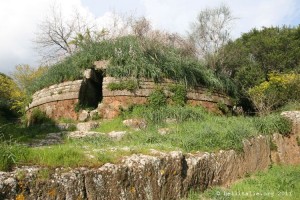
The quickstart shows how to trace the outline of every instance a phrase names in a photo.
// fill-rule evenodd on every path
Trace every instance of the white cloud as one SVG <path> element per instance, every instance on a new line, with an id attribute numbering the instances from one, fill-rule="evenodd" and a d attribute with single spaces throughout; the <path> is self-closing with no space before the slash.
<path id="1" fill-rule="evenodd" d="M 37 25 L 46 15 L 48 11 L 49 5 L 53 4 L 54 0 L 28 0 L 24 1 L 14 0 L 7 1 L 0 1 L 0 23 L 2 28 L 0 32 L 0 72 L 4 72 L 7 73 L 13 70 L 14 66 L 18 64 L 25 64 L 37 65 L 38 56 L 35 52 L 34 47 L 32 41 L 34 40 L 35 34 L 34 34 L 37 30 Z M 90 14 L 87 8 L 83 7 L 80 0 L 64 0 L 62 1 L 57 1 L 61 6 L 63 10 L 67 15 L 71 15 L 74 10 L 74 8 L 78 8 L 80 13 L 85 13 Z"/>
<path id="2" fill-rule="evenodd" d="M 237 38 L 242 32 L 246 32 L 255 27 L 269 26 L 274 25 L 280 25 L 292 23 L 292 19 L 299 15 L 297 7 L 297 0 L 250 0 L 246 1 L 236 0 L 212 0 L 208 1 L 190 0 L 176 0 L 178 1 L 168 0 L 163 1 L 157 0 L 141 0 L 144 3 L 146 16 L 153 21 L 154 26 L 160 28 L 164 28 L 170 31 L 175 31 L 184 34 L 189 28 L 191 22 L 195 20 L 198 13 L 202 10 L 208 7 L 212 8 L 221 4 L 224 3 L 230 7 L 234 16 L 238 18 L 235 23 L 233 34 Z"/>
<path id="3" fill-rule="evenodd" d="M 236 0 L 231 2 L 229 5 L 232 9 L 234 15 L 238 17 L 235 28 L 234 33 L 236 37 L 240 35 L 240 33 L 247 32 L 254 27 L 258 28 L 272 26 L 280 26 L 284 24 L 288 25 L 292 23 L 293 16 L 296 14 L 297 8 L 295 4 L 297 0 L 267 0 L 259 1 L 259 0 L 243 2 Z"/>

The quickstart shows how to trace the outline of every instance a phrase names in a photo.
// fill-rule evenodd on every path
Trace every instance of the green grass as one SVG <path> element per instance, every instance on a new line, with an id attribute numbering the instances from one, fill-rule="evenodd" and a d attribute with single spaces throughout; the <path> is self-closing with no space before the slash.
<path id="1" fill-rule="evenodd" d="M 203 107 L 196 107 L 184 106 L 186 107 L 179 106 L 155 107 L 154 108 L 149 106 L 135 106 L 126 111 L 122 112 L 123 118 L 127 118 L 138 117 L 145 118 L 150 124 L 155 125 L 160 125 L 165 123 L 167 119 L 174 119 L 179 123 L 189 121 L 200 121 L 209 116 L 213 116 L 206 111 L 205 111 Z"/>
<path id="2" fill-rule="evenodd" d="M 193 191 L 189 192 L 189 196 L 186 200 L 206 199 L 227 200 L 238 200 L 242 199 L 257 200 L 282 200 L 280 199 L 291 200 L 300 199 L 300 166 L 274 166 L 266 172 L 259 172 L 234 184 L 227 189 L 222 188 L 218 187 L 210 189 L 201 194 L 201 193 Z"/>
<path id="3" fill-rule="evenodd" d="M 77 148 L 71 145 L 54 145 L 54 146 L 38 148 L 34 148 L 30 149 L 25 161 L 24 162 L 28 161 L 28 164 L 35 163 L 41 166 L 54 167 L 72 167 L 87 166 L 91 166 L 96 162 L 92 159 L 89 159 L 84 153 L 84 152 Z"/>
<path id="4" fill-rule="evenodd" d="M 0 171 L 6 171 L 10 170 L 17 164 L 24 164 L 22 161 L 26 160 L 26 155 L 28 155 L 28 148 L 22 145 L 16 143 L 12 140 L 3 140 L 3 137 L 0 136 Z"/>
<path id="5" fill-rule="evenodd" d="M 200 107 L 191 107 L 171 106 L 155 109 L 149 107 L 137 106 L 123 112 L 121 116 L 112 120 L 105 120 L 101 122 L 100 127 L 94 130 L 103 133 L 108 133 L 112 131 L 127 131 L 127 133 L 121 140 L 116 141 L 103 134 L 99 133 L 98 137 L 78 139 L 65 139 L 63 144 L 37 148 L 25 148 L 26 153 L 26 157 L 19 156 L 17 143 L 15 142 L 8 144 L 0 143 L 7 147 L 11 147 L 12 155 L 16 154 L 15 160 L 8 160 L 12 165 L 22 163 L 29 165 L 39 165 L 52 167 L 59 166 L 69 167 L 86 166 L 98 166 L 106 162 L 117 162 L 123 157 L 135 153 L 150 153 L 152 149 L 166 152 L 176 150 L 187 152 L 203 151 L 214 152 L 222 149 L 224 150 L 233 149 L 239 152 L 243 151 L 242 140 L 260 135 L 266 135 L 277 133 L 286 134 L 290 132 L 291 124 L 278 114 L 274 114 L 264 117 L 229 117 L 211 114 L 207 112 Z M 28 142 L 33 139 L 39 138 L 43 138 L 50 128 L 36 126 L 29 129 L 18 127 L 11 131 L 13 140 Z M 148 125 L 146 129 L 137 131 L 124 126 L 121 121 L 130 118 L 145 118 Z M 171 132 L 166 135 L 162 135 L 157 132 L 161 128 L 168 128 Z M 176 119 L 171 123 L 167 123 L 167 119 Z M 3 157 L 8 157 L 9 153 L 5 153 Z M 23 131 L 23 136 L 19 131 Z M 9 132 L 10 129 L 4 132 Z M 8 138 L 3 142 L 8 141 Z"/>
<path id="6" fill-rule="evenodd" d="M 60 118 L 58 121 L 61 123 L 69 123 L 73 124 L 76 123 L 76 120 L 69 118 Z"/>
<path id="7" fill-rule="evenodd" d="M 13 140 L 19 143 L 27 143 L 33 140 L 34 139 L 41 139 L 43 138 L 49 133 L 59 132 L 60 131 L 55 125 L 51 124 L 35 125 L 28 127 L 25 125 L 21 123 L 17 122 L 8 122 L 10 123 L 0 124 L 0 135 L 2 136 L 2 140 Z"/>
<path id="8" fill-rule="evenodd" d="M 112 119 L 110 120 L 106 120 L 102 121 L 99 127 L 93 130 L 96 131 L 103 133 L 108 133 L 112 131 L 123 131 L 130 130 L 122 123 L 123 119 L 119 117 L 119 118 Z"/>

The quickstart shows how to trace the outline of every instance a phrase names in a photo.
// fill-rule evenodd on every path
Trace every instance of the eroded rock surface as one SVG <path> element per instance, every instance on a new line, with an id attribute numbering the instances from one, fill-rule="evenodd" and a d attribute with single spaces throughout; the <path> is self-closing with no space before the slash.
<path id="1" fill-rule="evenodd" d="M 76 126 L 77 130 L 80 131 L 85 132 L 90 131 L 90 130 L 98 127 L 99 125 L 99 123 L 97 122 L 89 121 L 91 122 L 86 122 L 78 123 Z"/>
<path id="2" fill-rule="evenodd" d="M 192 188 L 204 191 L 208 187 L 216 185 L 227 185 L 238 178 L 255 171 L 267 169 L 270 163 L 270 156 L 269 139 L 263 136 L 244 142 L 244 149 L 245 153 L 238 153 L 234 151 L 222 151 L 215 153 L 207 153 L 189 154 L 185 155 L 181 152 L 177 152 L 164 153 L 158 152 L 154 155 L 133 155 L 125 158 L 118 164 L 106 164 L 99 168 L 95 169 L 82 168 L 72 169 L 57 169 L 46 178 L 40 178 L 38 171 L 42 169 L 33 169 L 26 167 L 10 172 L 4 172 L 0 174 L 0 194 L 7 199 L 12 199 L 21 194 L 28 199 L 136 199 L 179 199 L 187 194 L 188 190 Z M 23 177 L 18 176 L 25 173 Z"/>
<path id="3" fill-rule="evenodd" d="M 123 123 L 124 125 L 133 129 L 138 130 L 145 129 L 147 127 L 147 123 L 145 119 L 127 119 L 123 121 Z"/>

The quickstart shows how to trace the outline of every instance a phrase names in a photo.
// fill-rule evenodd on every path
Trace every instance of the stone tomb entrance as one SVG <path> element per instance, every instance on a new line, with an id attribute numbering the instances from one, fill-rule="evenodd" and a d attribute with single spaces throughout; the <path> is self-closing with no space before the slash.
<path id="1" fill-rule="evenodd" d="M 102 86 L 103 80 L 103 71 L 93 69 L 89 69 L 84 72 L 84 77 L 85 77 L 81 85 L 79 93 L 79 103 L 81 107 L 87 108 L 91 108 L 96 109 L 103 98 Z"/>

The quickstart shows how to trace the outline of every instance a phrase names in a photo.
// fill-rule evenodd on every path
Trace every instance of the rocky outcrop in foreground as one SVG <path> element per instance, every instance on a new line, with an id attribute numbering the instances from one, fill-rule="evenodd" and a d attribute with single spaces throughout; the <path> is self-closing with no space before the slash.
<path id="1" fill-rule="evenodd" d="M 290 164 L 300 163 L 300 153 L 296 138 L 298 132 L 295 131 L 290 137 L 284 137 L 278 134 L 269 137 L 261 136 L 244 141 L 244 152 L 239 153 L 232 150 L 215 153 L 207 153 L 185 154 L 178 152 L 163 153 L 154 151 L 152 155 L 133 155 L 123 159 L 120 164 L 112 164 L 108 163 L 97 169 L 80 168 L 72 169 L 65 169 L 59 168 L 52 171 L 48 169 L 36 167 L 24 167 L 11 172 L 0 172 L 0 199 L 71 199 L 107 199 L 111 200 L 118 199 L 179 199 L 187 195 L 189 189 L 197 189 L 202 191 L 212 186 L 221 185 L 227 185 L 247 174 L 257 171 L 267 169 L 271 162 Z M 272 152 L 270 148 L 271 141 L 278 148 Z"/>

